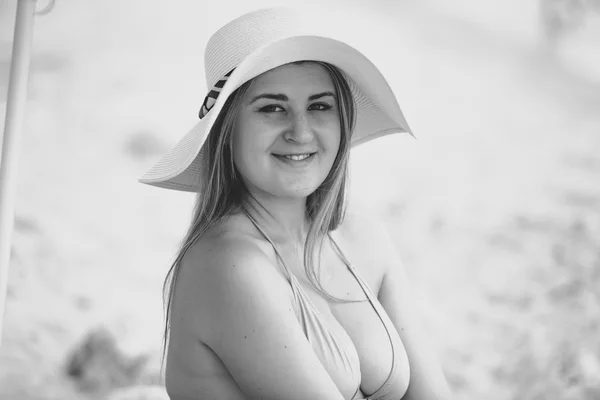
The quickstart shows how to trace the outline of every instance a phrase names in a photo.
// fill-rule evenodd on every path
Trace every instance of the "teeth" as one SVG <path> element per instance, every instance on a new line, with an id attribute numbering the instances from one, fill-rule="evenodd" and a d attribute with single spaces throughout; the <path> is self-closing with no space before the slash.
<path id="1" fill-rule="evenodd" d="M 284 155 L 284 157 L 292 160 L 299 161 L 303 160 L 309 157 L 311 155 L 309 154 L 303 154 L 301 155 Z"/>

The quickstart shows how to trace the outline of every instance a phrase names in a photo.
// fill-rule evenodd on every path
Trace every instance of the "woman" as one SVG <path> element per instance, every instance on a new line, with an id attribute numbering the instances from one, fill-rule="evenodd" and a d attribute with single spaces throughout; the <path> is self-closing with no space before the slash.
<path id="1" fill-rule="evenodd" d="M 315 17 L 284 9 L 254 11 L 227 24 L 212 36 L 206 48 L 207 85 L 211 89 L 200 110 L 200 122 L 139 181 L 155 186 L 198 193 L 193 220 L 165 283 L 167 290 L 167 325 L 165 331 L 167 391 L 173 400 L 194 399 L 412 399 L 449 399 L 449 389 L 439 365 L 419 331 L 405 274 L 382 227 L 361 216 L 345 215 L 347 168 L 351 146 L 393 132 L 411 132 L 387 83 L 373 64 L 349 45 L 315 32 Z"/>

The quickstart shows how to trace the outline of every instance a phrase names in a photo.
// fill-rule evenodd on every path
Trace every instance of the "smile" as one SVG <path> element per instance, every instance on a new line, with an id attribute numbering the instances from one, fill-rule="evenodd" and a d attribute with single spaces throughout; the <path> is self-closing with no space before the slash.
<path id="1" fill-rule="evenodd" d="M 301 164 L 308 162 L 313 158 L 316 153 L 306 153 L 302 154 L 289 154 L 283 155 L 273 154 L 275 157 L 284 162 L 296 164 L 296 163 Z"/>
<path id="2" fill-rule="evenodd" d="M 287 158 L 296 161 L 300 161 L 305 159 L 311 156 L 313 154 L 298 154 L 296 155 L 285 155 L 283 156 Z"/>

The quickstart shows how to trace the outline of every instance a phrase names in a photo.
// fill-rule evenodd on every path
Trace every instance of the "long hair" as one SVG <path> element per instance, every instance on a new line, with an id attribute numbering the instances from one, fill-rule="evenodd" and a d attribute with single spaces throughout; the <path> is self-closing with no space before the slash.
<path id="1" fill-rule="evenodd" d="M 200 178 L 201 189 L 197 196 L 191 223 L 177 250 L 175 259 L 168 272 L 163 287 L 163 300 L 165 304 L 165 325 L 163 343 L 162 364 L 164 362 L 170 336 L 171 308 L 176 285 L 183 258 L 192 245 L 208 230 L 229 216 L 242 210 L 248 197 L 253 197 L 233 162 L 232 143 L 233 130 L 241 101 L 251 84 L 251 80 L 242 85 L 232 93 L 226 101 L 211 130 L 206 143 L 204 163 Z M 323 66 L 329 74 L 333 82 L 338 102 L 341 136 L 339 149 L 331 169 L 325 180 L 313 193 L 308 196 L 306 213 L 310 226 L 304 248 L 304 258 L 305 270 L 310 281 L 317 291 L 332 301 L 348 302 L 329 295 L 319 281 L 320 257 L 322 247 L 325 237 L 342 223 L 345 215 L 348 177 L 348 163 L 351 145 L 351 138 L 356 118 L 356 108 L 349 84 L 340 69 L 328 63 L 313 61 L 301 61 L 297 63 L 315 63 Z"/>

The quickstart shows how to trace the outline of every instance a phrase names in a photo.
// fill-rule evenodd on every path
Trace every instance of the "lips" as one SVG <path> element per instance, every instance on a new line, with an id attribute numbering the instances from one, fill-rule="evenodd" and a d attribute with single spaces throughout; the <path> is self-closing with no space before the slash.
<path id="1" fill-rule="evenodd" d="M 309 153 L 305 153 L 307 154 L 299 154 L 287 155 L 283 155 L 283 157 L 296 161 L 300 161 L 305 159 L 311 156 L 313 154 Z"/>
<path id="2" fill-rule="evenodd" d="M 276 157 L 284 161 L 299 162 L 310 160 L 316 153 L 317 152 L 306 152 L 308 153 L 278 154 L 272 154 Z"/>

